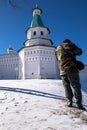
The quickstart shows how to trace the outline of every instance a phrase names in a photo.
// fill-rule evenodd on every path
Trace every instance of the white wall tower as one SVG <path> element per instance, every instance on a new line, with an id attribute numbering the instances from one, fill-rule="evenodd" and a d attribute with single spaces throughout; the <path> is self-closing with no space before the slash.
<path id="1" fill-rule="evenodd" d="M 40 78 L 50 78 L 54 79 L 58 78 L 58 65 L 55 56 L 55 46 L 54 48 L 52 40 L 48 39 L 48 34 L 49 36 L 50 30 L 46 27 L 45 27 L 43 23 L 40 14 L 41 16 L 42 10 L 39 8 L 37 7 L 32 10 L 33 16 L 32 23 L 31 21 L 31 26 L 27 29 L 26 34 L 27 32 L 27 39 L 24 44 L 24 46 L 23 48 L 19 50 L 20 63 L 19 68 L 19 78 L 22 79 Z"/>
<path id="2" fill-rule="evenodd" d="M 17 53 L 14 53 L 12 48 L 8 48 L 8 54 L 2 55 L 0 55 L 0 79 L 39 79 L 44 78 L 55 79 L 59 77 L 58 66 L 58 64 L 55 55 L 55 46 L 53 46 L 53 44 L 52 40 L 49 39 L 48 36 L 50 32 L 49 28 L 45 27 L 42 21 L 41 16 L 42 10 L 39 8 L 37 7 L 32 10 L 33 16 L 33 18 L 30 26 L 27 30 L 26 32 L 27 36 L 27 39 L 24 44 L 24 48 L 23 46 Z"/>

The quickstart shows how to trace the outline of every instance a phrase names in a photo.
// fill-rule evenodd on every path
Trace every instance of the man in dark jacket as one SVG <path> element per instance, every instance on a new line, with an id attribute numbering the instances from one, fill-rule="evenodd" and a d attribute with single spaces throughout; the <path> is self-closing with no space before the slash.
<path id="1" fill-rule="evenodd" d="M 74 58 L 76 58 L 77 55 L 81 55 L 82 54 L 82 50 L 74 44 L 68 39 L 65 39 L 61 44 L 61 45 L 57 47 L 56 52 L 56 56 L 59 64 L 60 74 L 65 90 L 65 94 L 67 99 L 67 105 L 70 107 L 72 107 L 73 101 L 73 96 L 75 96 L 77 107 L 80 109 L 85 109 L 82 105 L 82 96 L 81 87 L 79 75 L 79 71 L 73 59 L 72 60 L 72 56 Z M 73 93 L 74 91 L 74 95 Z"/>

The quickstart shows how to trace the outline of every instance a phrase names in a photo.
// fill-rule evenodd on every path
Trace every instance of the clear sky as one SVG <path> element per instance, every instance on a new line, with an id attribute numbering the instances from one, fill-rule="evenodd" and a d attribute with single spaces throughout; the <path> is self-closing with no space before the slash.
<path id="1" fill-rule="evenodd" d="M 23 44 L 27 38 L 26 35 L 26 31 L 29 26 L 30 28 L 30 26 L 32 19 L 32 9 L 36 7 L 36 4 L 41 8 L 43 12 L 41 16 L 42 19 L 45 26 L 49 28 L 51 32 L 49 36 L 49 38 L 53 41 L 54 45 L 55 46 L 59 45 L 64 39 L 68 38 L 77 45 L 82 48 L 83 52 L 82 56 L 78 57 L 78 59 L 81 59 L 86 65 L 87 63 L 87 0 L 0 0 L 0 54 L 6 54 L 7 52 L 7 48 L 12 47 L 14 50 L 14 52 L 17 52 L 22 46 L 23 48 Z"/>

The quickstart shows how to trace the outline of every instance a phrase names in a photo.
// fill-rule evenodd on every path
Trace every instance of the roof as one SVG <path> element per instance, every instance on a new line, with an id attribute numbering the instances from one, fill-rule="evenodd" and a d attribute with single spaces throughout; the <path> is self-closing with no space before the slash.
<path id="1" fill-rule="evenodd" d="M 51 39 L 41 38 L 31 38 L 34 39 L 40 39 L 49 40 L 51 43 L 52 46 L 54 44 L 52 40 Z M 31 39 L 27 39 L 24 43 L 23 42 L 24 46 L 26 41 L 31 41 Z M 43 44 L 44 46 L 47 44 Z M 36 43 L 35 45 L 37 45 Z M 42 45 L 42 44 L 41 44 L 41 45 Z"/>
<path id="2" fill-rule="evenodd" d="M 42 14 L 42 9 L 37 7 L 35 8 L 33 8 L 32 11 L 32 13 L 35 9 L 39 9 L 41 12 Z"/>
<path id="3" fill-rule="evenodd" d="M 7 54 L 0 54 L 0 58 L 4 56 L 14 56 L 18 55 L 18 51 L 17 53 L 13 53 L 9 54 L 5 53 Z"/>
<path id="4" fill-rule="evenodd" d="M 18 54 L 22 49 L 27 48 L 28 48 L 36 46 L 42 46 L 47 47 L 56 48 L 56 46 L 44 45 L 39 44 L 35 45 L 27 46 L 25 48 L 25 46 L 19 49 L 17 52 Z"/>
<path id="5" fill-rule="evenodd" d="M 39 26 L 44 27 L 44 25 L 40 16 L 41 15 L 35 14 L 37 15 L 34 15 L 32 20 L 31 27 L 38 27 Z"/>
<path id="6" fill-rule="evenodd" d="M 8 47 L 8 50 L 12 50 L 14 49 L 10 47 L 9 49 Z"/>

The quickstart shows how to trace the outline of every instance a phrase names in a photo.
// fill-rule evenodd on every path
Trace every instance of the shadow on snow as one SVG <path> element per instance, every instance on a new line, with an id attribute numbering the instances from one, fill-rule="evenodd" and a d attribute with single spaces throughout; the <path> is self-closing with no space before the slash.
<path id="1" fill-rule="evenodd" d="M 0 90 L 6 91 L 17 92 L 27 94 L 39 96 L 51 98 L 58 99 L 65 100 L 65 97 L 60 96 L 53 94 L 40 91 L 28 89 L 17 88 L 5 87 L 0 87 Z"/>
<path id="2" fill-rule="evenodd" d="M 0 90 L 7 91 L 15 92 L 27 94 L 38 96 L 40 96 L 50 98 L 62 100 L 66 100 L 66 98 L 62 96 L 57 95 L 45 92 L 35 90 L 27 89 L 18 88 L 4 87 L 0 87 Z M 83 105 L 87 107 L 86 103 L 85 105 L 84 103 Z"/>

